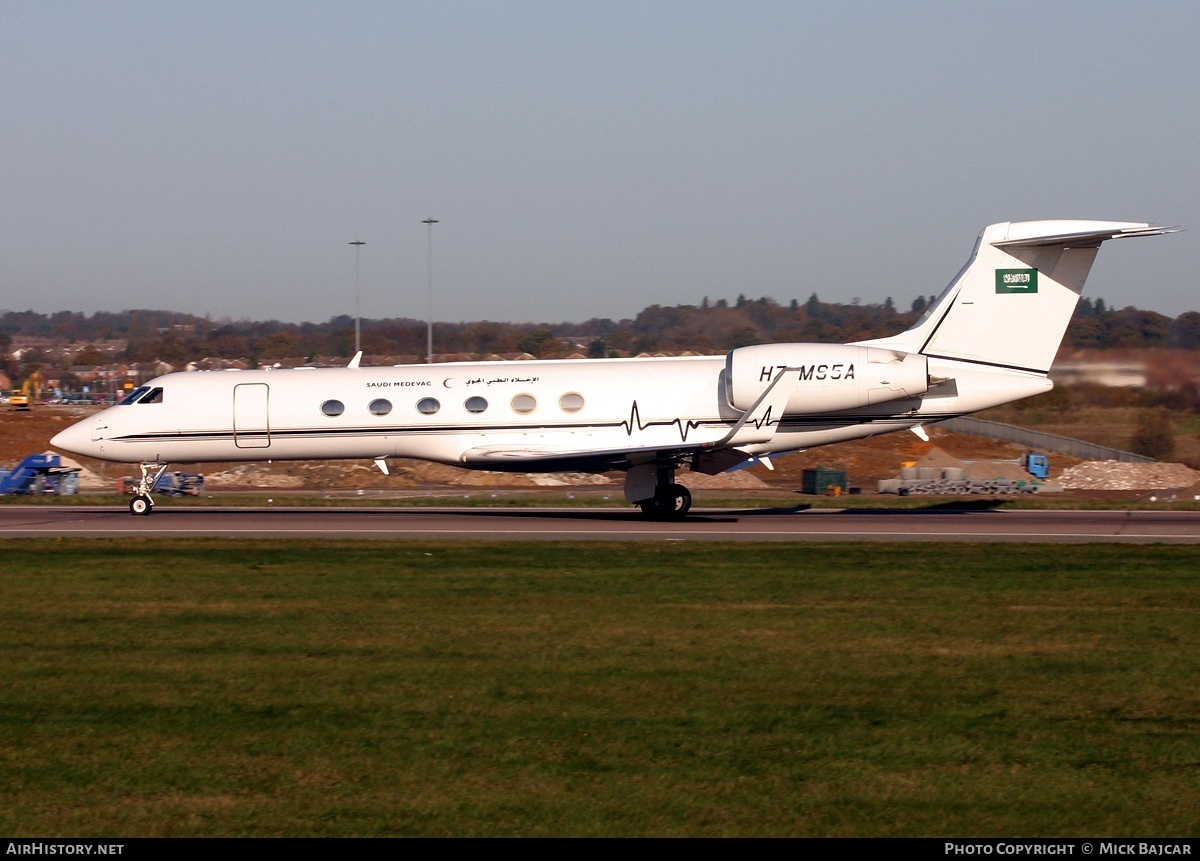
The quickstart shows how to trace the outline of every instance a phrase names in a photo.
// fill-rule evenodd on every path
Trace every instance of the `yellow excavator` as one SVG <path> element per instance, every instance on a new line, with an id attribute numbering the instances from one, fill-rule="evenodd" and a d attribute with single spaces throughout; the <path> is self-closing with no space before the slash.
<path id="1" fill-rule="evenodd" d="M 40 400 L 45 379 L 38 370 L 34 370 L 26 379 L 20 388 L 13 390 L 9 398 L 9 404 L 17 410 L 29 410 L 32 403 Z"/>

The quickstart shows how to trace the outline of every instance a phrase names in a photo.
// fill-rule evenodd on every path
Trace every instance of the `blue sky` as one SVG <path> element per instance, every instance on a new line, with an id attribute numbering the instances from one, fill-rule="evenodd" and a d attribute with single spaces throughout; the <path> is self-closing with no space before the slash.
<path id="1" fill-rule="evenodd" d="M 630 316 L 643 307 L 747 296 L 907 304 L 942 288 L 965 261 L 978 230 L 989 222 L 1043 218 L 1093 218 L 1181 224 L 1186 234 L 1105 245 L 1086 293 L 1172 315 L 1200 308 L 1196 285 L 1200 174 L 1200 4 L 1192 2 L 785 3 L 649 2 L 71 2 L 0 0 L 0 308 L 83 311 L 161 308 L 221 317 L 321 321 L 354 309 L 354 239 L 360 239 L 363 316 L 425 316 L 427 216 L 434 216 L 435 316 L 443 320 L 557 321 Z"/>

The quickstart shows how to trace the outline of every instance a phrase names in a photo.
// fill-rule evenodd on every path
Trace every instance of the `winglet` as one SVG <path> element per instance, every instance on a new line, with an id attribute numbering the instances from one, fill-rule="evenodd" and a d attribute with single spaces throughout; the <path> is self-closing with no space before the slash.
<path id="1" fill-rule="evenodd" d="M 735 447 L 767 442 L 773 437 L 781 420 L 791 392 L 787 386 L 780 384 L 787 374 L 797 372 L 798 368 L 786 367 L 781 369 L 750 409 L 745 412 L 734 426 L 724 438 L 712 444 L 716 447 L 730 446 Z"/>
<path id="2" fill-rule="evenodd" d="M 348 364 L 347 367 L 353 369 L 357 369 L 360 367 L 360 363 L 364 353 L 360 350 L 355 355 Z"/>

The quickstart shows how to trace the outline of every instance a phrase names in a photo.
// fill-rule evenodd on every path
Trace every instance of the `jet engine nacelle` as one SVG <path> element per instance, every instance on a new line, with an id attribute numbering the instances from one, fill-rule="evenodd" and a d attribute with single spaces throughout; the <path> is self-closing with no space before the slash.
<path id="1" fill-rule="evenodd" d="M 881 348 L 847 345 L 797 344 L 758 345 L 738 348 L 728 353 L 725 372 L 726 398 L 731 406 L 742 411 L 750 410 L 781 370 L 792 369 L 779 384 L 792 388 L 786 406 L 786 414 L 812 414 L 841 411 L 923 394 L 930 387 L 925 356 Z"/>

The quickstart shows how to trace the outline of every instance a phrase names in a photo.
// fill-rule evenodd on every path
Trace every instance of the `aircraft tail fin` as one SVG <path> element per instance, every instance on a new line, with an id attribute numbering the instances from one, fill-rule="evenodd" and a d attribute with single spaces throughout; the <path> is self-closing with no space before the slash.
<path id="1" fill-rule="evenodd" d="M 924 354 L 931 358 L 952 359 L 1041 374 L 1048 372 L 1067 328 L 1100 245 L 1107 240 L 1178 232 L 1179 228 L 1157 227 L 1144 222 L 1056 221 L 1007 222 L 990 225 L 980 232 L 971 259 L 913 328 L 896 336 L 862 343 Z"/>

